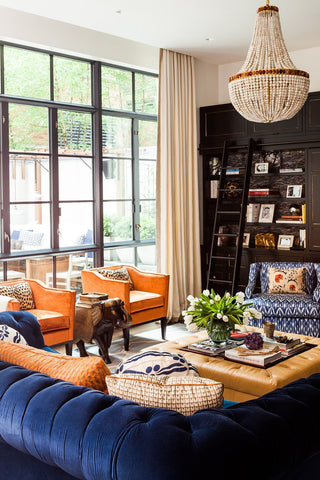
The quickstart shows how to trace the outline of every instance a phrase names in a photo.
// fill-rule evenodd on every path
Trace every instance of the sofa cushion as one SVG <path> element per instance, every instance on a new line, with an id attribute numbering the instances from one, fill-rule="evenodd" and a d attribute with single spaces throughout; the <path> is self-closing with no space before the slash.
<path id="1" fill-rule="evenodd" d="M 164 297 L 156 293 L 147 292 L 135 290 L 130 291 L 130 313 L 132 313 L 150 309 L 160 307 L 164 305 Z"/>
<path id="2" fill-rule="evenodd" d="M 51 377 L 71 382 L 77 385 L 87 387 L 106 392 L 105 376 L 110 374 L 110 371 L 104 362 L 101 357 L 75 357 L 49 352 L 25 345 L 20 345 L 6 342 L 2 342 L 0 350 L 0 360 L 22 366 L 22 367 L 49 375 Z"/>
<path id="3" fill-rule="evenodd" d="M 54 331 L 68 329 L 70 324 L 70 320 L 69 316 L 66 316 L 57 312 L 50 311 L 37 309 L 32 309 L 28 311 L 36 316 L 40 324 L 42 333 L 45 333 L 50 331 Z"/>
<path id="4" fill-rule="evenodd" d="M 168 352 L 148 351 L 133 355 L 120 363 L 116 369 L 116 373 L 127 374 L 146 374 L 153 375 L 182 376 L 199 376 L 197 369 L 181 354 L 175 354 Z"/>
<path id="5" fill-rule="evenodd" d="M 134 401 L 143 406 L 152 407 L 159 407 L 174 410 L 186 415 L 190 415 L 199 410 L 209 408 L 221 408 L 223 405 L 223 384 L 207 378 L 187 376 L 179 377 L 164 375 L 115 374 L 106 377 L 106 381 L 109 394 Z"/>
<path id="6" fill-rule="evenodd" d="M 133 283 L 127 269 L 124 267 L 117 269 L 102 269 L 98 270 L 98 273 L 109 279 L 117 280 L 128 281 L 131 290 L 134 288 Z"/>
<path id="7" fill-rule="evenodd" d="M 305 279 L 306 273 L 306 267 L 284 269 L 272 267 L 268 267 L 268 282 L 269 284 L 268 293 L 289 294 L 306 294 L 306 283 Z"/>
<path id="8" fill-rule="evenodd" d="M 320 314 L 320 304 L 312 300 L 312 295 L 302 294 L 298 294 L 294 295 L 290 294 L 254 294 L 250 300 L 262 315 L 264 317 L 284 317 L 315 318 L 319 318 Z"/>
<path id="9" fill-rule="evenodd" d="M 6 325 L 1 324 L 3 325 L 0 325 L 0 341 L 4 341 L 14 343 L 27 345 L 27 343 L 25 339 L 19 332 L 12 328 Z"/>
<path id="10" fill-rule="evenodd" d="M 12 285 L 6 285 L 0 286 L 0 295 L 8 296 L 13 297 L 19 301 L 21 310 L 27 310 L 35 308 L 32 291 L 30 286 L 28 282 L 22 282 Z"/>

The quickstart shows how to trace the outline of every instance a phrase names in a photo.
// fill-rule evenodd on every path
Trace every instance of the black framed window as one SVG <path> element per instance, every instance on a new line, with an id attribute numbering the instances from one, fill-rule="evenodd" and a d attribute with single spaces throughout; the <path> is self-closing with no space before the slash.
<path id="1" fill-rule="evenodd" d="M 1 84 L 0 103 L 2 118 L 1 136 L 0 185 L 1 227 L 0 280 L 28 277 L 40 279 L 51 285 L 81 290 L 80 273 L 82 268 L 119 263 L 131 263 L 152 271 L 156 271 L 155 238 L 155 179 L 158 81 L 157 75 L 136 70 L 18 45 L 0 42 L 1 64 Z"/>

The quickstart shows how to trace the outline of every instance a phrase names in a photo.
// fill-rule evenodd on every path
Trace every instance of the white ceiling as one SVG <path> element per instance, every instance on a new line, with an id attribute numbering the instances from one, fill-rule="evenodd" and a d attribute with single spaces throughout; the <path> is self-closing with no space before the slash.
<path id="1" fill-rule="evenodd" d="M 189 54 L 211 63 L 220 64 L 243 60 L 246 55 L 251 39 L 257 9 L 265 4 L 265 0 L 161 0 L 157 2 L 150 0 L 0 0 L 0 5 L 110 34 L 151 45 Z M 269 2 L 279 7 L 280 17 L 284 39 L 288 50 L 292 51 L 320 46 L 320 0 L 276 0 Z"/>

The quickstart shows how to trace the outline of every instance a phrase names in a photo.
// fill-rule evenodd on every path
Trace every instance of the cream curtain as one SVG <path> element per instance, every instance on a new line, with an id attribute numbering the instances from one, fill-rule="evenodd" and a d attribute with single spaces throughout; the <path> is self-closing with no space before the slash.
<path id="1" fill-rule="evenodd" d="M 162 49 L 160 53 L 158 129 L 157 190 L 157 259 L 159 272 L 170 273 L 168 319 L 177 319 L 187 306 L 186 297 L 190 294 L 198 296 L 201 290 L 200 236 L 198 181 L 197 136 L 195 95 L 194 62 L 193 57 Z"/>

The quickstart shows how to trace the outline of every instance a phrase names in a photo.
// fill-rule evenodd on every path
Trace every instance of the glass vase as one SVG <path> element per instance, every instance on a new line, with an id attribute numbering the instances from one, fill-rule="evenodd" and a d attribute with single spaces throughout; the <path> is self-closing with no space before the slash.
<path id="1" fill-rule="evenodd" d="M 228 324 L 229 323 L 219 321 L 219 322 L 214 323 L 213 326 L 212 331 L 207 330 L 209 337 L 215 345 L 220 345 L 227 342 L 229 339 L 231 335 L 233 328 L 233 327 Z"/>

